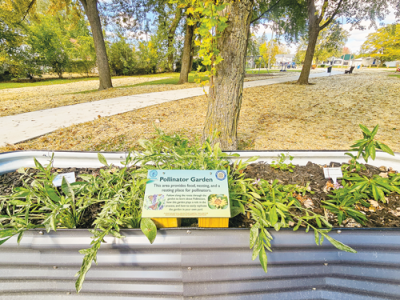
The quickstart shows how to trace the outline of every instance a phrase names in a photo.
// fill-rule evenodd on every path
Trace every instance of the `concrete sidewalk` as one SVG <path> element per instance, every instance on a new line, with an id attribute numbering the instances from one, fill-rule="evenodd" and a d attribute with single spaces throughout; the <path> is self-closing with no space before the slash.
<path id="1" fill-rule="evenodd" d="M 67 127 L 72 125 L 94 120 L 99 116 L 104 117 L 126 112 L 141 108 L 166 102 L 204 95 L 203 88 L 186 89 L 135 95 L 102 100 L 98 101 L 60 107 L 3 117 L 0 118 L 0 147 L 8 143 L 14 144 L 49 133 L 63 127 Z M 282 78 L 275 78 L 264 80 L 244 82 L 244 88 L 249 88 L 293 81 L 298 80 L 299 74 L 291 76 L 286 76 Z M 310 78 L 324 77 L 329 75 L 326 73 L 315 73 L 310 75 Z M 338 75 L 344 72 L 334 71 L 332 75 Z M 206 88 L 207 93 L 209 88 Z"/>

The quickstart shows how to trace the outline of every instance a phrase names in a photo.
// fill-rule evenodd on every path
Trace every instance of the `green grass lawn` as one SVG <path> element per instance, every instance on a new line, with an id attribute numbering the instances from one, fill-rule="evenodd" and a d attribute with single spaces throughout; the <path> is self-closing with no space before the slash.
<path id="1" fill-rule="evenodd" d="M 400 75 L 388 75 L 391 77 L 395 77 L 400 78 Z"/>
<path id="2" fill-rule="evenodd" d="M 83 81 L 98 80 L 100 79 L 97 77 L 81 77 L 83 78 L 61 79 L 56 78 L 52 79 L 44 79 L 40 81 L 34 82 L 7 82 L 1 83 L 0 81 L 0 90 L 5 89 L 19 88 L 28 87 L 47 86 L 49 85 L 64 84 Z M 163 73 L 165 74 L 136 75 L 134 76 L 115 76 L 111 79 L 115 79 L 131 77 L 163 77 L 170 76 L 171 73 Z"/>
<path id="3" fill-rule="evenodd" d="M 32 82 L 8 82 L 0 83 L 0 90 L 3 89 L 21 88 L 26 87 L 32 87 L 43 86 L 60 84 L 64 84 L 81 81 L 98 80 L 98 77 L 88 77 L 84 78 L 62 79 L 43 79 L 42 81 Z"/>

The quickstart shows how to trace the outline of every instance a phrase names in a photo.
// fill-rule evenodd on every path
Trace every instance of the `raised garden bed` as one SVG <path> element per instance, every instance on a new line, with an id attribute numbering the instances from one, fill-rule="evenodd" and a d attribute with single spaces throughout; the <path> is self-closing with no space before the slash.
<path id="1" fill-rule="evenodd" d="M 231 158 L 237 162 L 230 166 L 224 161 L 222 165 L 213 159 L 213 150 L 207 160 L 208 166 L 231 168 L 232 175 L 230 197 L 236 201 L 232 212 L 245 212 L 230 220 L 230 225 L 241 229 L 214 230 L 195 228 L 196 219 L 183 220 L 183 226 L 192 226 L 186 228 L 160 230 L 157 237 L 147 235 L 155 244 L 151 246 L 140 231 L 133 229 L 113 233 L 97 227 L 95 244 L 101 245 L 98 255 L 99 266 L 90 271 L 80 297 L 97 297 L 99 292 L 106 297 L 120 297 L 111 294 L 118 292 L 121 298 L 132 297 L 140 298 L 152 296 L 165 298 L 254 299 L 267 297 L 276 299 L 395 299 L 399 291 L 398 283 L 391 275 L 400 273 L 400 267 L 397 263 L 400 249 L 397 237 L 400 231 L 392 228 L 353 229 L 345 227 L 397 227 L 399 223 L 398 211 L 399 193 L 385 191 L 384 197 L 375 191 L 372 197 L 371 186 L 381 183 L 380 178 L 391 178 L 389 189 L 396 190 L 400 156 L 378 152 L 374 161 L 363 170 L 361 165 L 344 166 L 345 176 L 355 177 L 353 167 L 362 168 L 356 172 L 365 176 L 371 187 L 358 189 L 366 195 L 347 205 L 335 203 L 328 195 L 340 195 L 340 191 L 350 190 L 345 182 L 338 181 L 346 187 L 333 192 L 333 187 L 322 175 L 323 165 L 336 166 L 349 161 L 343 152 L 291 152 L 293 165 L 283 161 L 270 165 L 259 161 L 271 163 L 280 152 L 258 153 L 260 157 L 245 169 L 237 160 L 252 156 L 256 153 L 240 153 L 241 158 Z M 0 268 L 15 280 L 6 279 L 2 284 L 1 295 L 24 298 L 23 294 L 28 292 L 50 297 L 49 292 L 54 292 L 57 297 L 73 292 L 72 270 L 77 271 L 83 256 L 76 251 L 89 247 L 91 233 L 80 229 L 51 231 L 48 217 L 44 222 L 48 231 L 39 228 L 26 231 L 20 246 L 16 246 L 17 235 L 0 246 Z M 105 154 L 100 159 L 104 165 L 106 157 L 110 166 L 100 171 L 95 153 L 78 153 L 56 152 L 53 158 L 53 171 L 64 172 L 67 166 L 77 173 L 89 173 L 94 176 L 81 175 L 84 181 L 98 177 L 108 179 L 119 172 L 115 165 L 128 154 Z M 17 152 L 0 154 L 0 193 L 9 194 L 10 185 L 20 185 L 20 180 L 14 170 L 27 165 L 25 158 L 31 161 L 33 155 L 48 163 L 52 154 L 41 152 Z M 90 215 L 101 215 L 107 204 L 92 203 L 84 212 L 76 228 L 86 227 L 96 219 Z M 276 228 L 289 227 L 278 232 L 273 231 L 273 239 L 263 234 L 259 204 L 267 206 L 265 222 Z M 268 273 L 263 272 L 267 269 L 266 255 L 256 250 L 253 259 L 260 255 L 261 268 L 258 261 L 251 261 L 252 250 L 248 249 L 249 237 L 251 246 L 271 248 L 275 251 L 268 254 Z M 159 153 L 147 161 L 157 164 L 160 157 L 164 162 L 165 154 Z M 34 178 L 38 172 L 20 168 L 19 172 Z M 328 233 L 321 227 L 321 221 L 337 228 Z M 323 236 L 340 249 L 359 253 L 348 253 L 337 250 L 329 243 L 320 241 Z M 270 209 L 284 211 L 287 204 L 288 209 L 284 219 Z M 60 227 L 70 224 L 57 217 L 55 226 Z M 135 165 L 122 172 L 134 174 L 138 169 Z M 31 228 L 41 226 L 30 216 Z M 41 172 L 51 178 L 51 167 Z M 52 281 L 45 288 L 37 284 L 44 281 Z M 242 183 L 246 185 L 247 192 L 240 193 Z M 247 204 L 243 207 L 237 205 L 243 198 Z M 314 231 L 315 235 L 304 231 L 303 226 Z M 70 198 L 69 192 L 64 185 L 65 197 Z M 139 202 L 140 196 L 128 194 Z M 290 227 L 300 228 L 298 232 L 292 232 Z M 23 186 L 33 185 L 28 179 Z M 352 189 L 357 190 L 358 178 Z M 23 274 L 18 274 L 17 268 L 24 270 Z M 338 209 L 336 214 L 330 203 Z"/>

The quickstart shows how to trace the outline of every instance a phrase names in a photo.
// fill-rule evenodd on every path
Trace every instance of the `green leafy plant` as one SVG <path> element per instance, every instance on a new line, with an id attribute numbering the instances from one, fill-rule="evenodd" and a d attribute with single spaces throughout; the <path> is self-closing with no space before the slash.
<path id="1" fill-rule="evenodd" d="M 269 227 L 277 230 L 290 227 L 297 223 L 293 230 L 297 230 L 301 227 L 314 230 L 316 242 L 319 246 L 326 237 L 336 248 L 354 253 L 354 250 L 328 236 L 331 226 L 324 217 L 313 212 L 302 205 L 294 195 L 310 193 L 309 186 L 281 185 L 276 181 L 270 183 L 265 180 L 256 180 L 246 177 L 245 169 L 250 163 L 256 161 L 256 156 L 246 161 L 238 160 L 232 163 L 230 159 L 239 155 L 223 153 L 218 143 L 213 146 L 209 139 L 202 144 L 196 141 L 192 142 L 176 134 L 171 136 L 157 129 L 157 137 L 151 141 L 139 141 L 144 151 L 131 153 L 123 163 L 124 167 L 118 168 L 108 164 L 104 156 L 98 153 L 99 161 L 105 166 L 96 174 L 81 174 L 77 183 L 69 183 L 64 179 L 60 188 L 54 187 L 52 182 L 57 174 L 52 171 L 51 163 L 45 167 L 35 160 L 37 173 L 32 175 L 24 169 L 20 169 L 23 187 L 16 189 L 12 195 L 0 197 L 0 245 L 16 234 L 19 242 L 25 230 L 45 227 L 47 231 L 63 228 L 74 228 L 91 227 L 90 231 L 93 235 L 90 247 L 79 252 L 84 255 L 81 267 L 77 274 L 76 289 L 78 293 L 82 288 L 85 277 L 93 262 L 97 263 L 97 253 L 108 234 L 121 239 L 121 228 L 140 228 L 152 244 L 158 231 L 152 219 L 141 218 L 141 214 L 148 170 L 155 169 L 207 170 L 226 170 L 228 175 L 230 207 L 232 217 L 243 214 L 255 221 L 250 234 L 250 246 L 253 250 L 253 260 L 258 256 L 263 269 L 267 272 L 267 258 L 266 251 L 271 251 L 272 236 L 269 232 Z M 98 211 L 89 222 L 82 217 L 89 207 L 96 207 Z M 393 185 L 400 184 L 398 178 L 393 178 Z"/>
<path id="2" fill-rule="evenodd" d="M 100 169 L 98 176 L 85 174 L 80 176 L 83 181 L 69 184 L 63 177 L 61 188 L 55 188 L 52 181 L 58 174 L 52 172 L 52 162 L 45 168 L 35 159 L 37 174 L 31 175 L 24 169 L 19 170 L 24 185 L 20 188 L 16 188 L 12 195 L 0 197 L 0 244 L 2 244 L 14 235 L 18 235 L 18 243 L 21 239 L 24 231 L 34 228 L 41 228 L 45 227 L 47 231 L 63 228 L 76 228 L 93 226 L 94 240 L 92 247 L 81 251 L 85 255 L 81 269 L 78 273 L 78 279 L 76 284 L 77 292 L 81 289 L 84 278 L 95 258 L 104 236 L 108 234 L 120 238 L 120 228 L 138 228 L 141 222 L 145 224 L 140 226 L 151 242 L 156 231 L 155 226 L 151 226 L 152 220 L 141 219 L 141 206 L 143 199 L 146 182 L 146 170 L 132 168 L 128 166 L 132 161 L 130 156 L 125 162 L 126 166 L 120 169 L 108 165 L 103 155 L 99 154 L 99 160 L 106 165 L 106 169 Z M 82 216 L 89 206 L 97 206 L 100 210 L 92 224 L 83 224 Z"/>
<path id="3" fill-rule="evenodd" d="M 368 199 L 368 196 L 360 191 L 352 191 L 345 185 L 342 189 L 338 189 L 333 191 L 334 195 L 327 195 L 333 199 L 321 202 L 325 204 L 323 207 L 329 210 L 337 216 L 339 225 L 341 225 L 343 221 L 349 217 L 353 218 L 356 221 L 361 224 L 364 224 L 364 221 L 367 219 L 364 214 L 353 208 L 356 203 L 360 203 L 368 208 L 371 205 L 363 199 Z"/>
<path id="4" fill-rule="evenodd" d="M 293 195 L 295 192 L 299 192 L 298 187 L 293 186 L 289 192 L 284 185 L 279 185 L 277 179 L 271 184 L 264 180 L 260 180 L 260 182 L 257 186 L 249 187 L 243 195 L 246 199 L 245 201 L 245 207 L 255 222 L 250 231 L 250 247 L 253 251 L 252 259 L 254 260 L 258 255 L 261 264 L 265 272 L 267 272 L 267 261 L 266 250 L 271 251 L 271 243 L 272 237 L 267 228 L 273 228 L 278 231 L 282 228 L 289 228 L 291 222 L 297 223 L 293 229 L 294 231 L 298 230 L 300 226 L 305 227 L 307 233 L 311 228 L 314 232 L 316 245 L 322 245 L 324 237 L 333 244 L 338 249 L 356 254 L 355 250 L 328 236 L 329 232 L 333 226 L 323 217 L 302 206 Z"/>
<path id="5" fill-rule="evenodd" d="M 292 163 L 293 157 L 288 154 L 286 155 L 282 153 L 278 157 L 279 161 L 277 163 L 276 161 L 272 161 L 271 166 L 272 168 L 281 170 L 282 171 L 286 171 L 293 172 L 295 167 Z M 288 159 L 288 157 L 290 162 L 288 164 L 284 162 Z"/>
<path id="6" fill-rule="evenodd" d="M 375 174 L 371 179 L 366 176 L 360 176 L 360 172 L 365 171 L 366 167 L 358 162 L 357 160 L 362 156 L 367 163 L 369 158 L 376 159 L 376 149 L 379 149 L 394 156 L 393 151 L 386 145 L 374 140 L 376 134 L 377 134 L 379 126 L 377 124 L 371 132 L 366 126 L 359 124 L 363 134 L 363 138 L 350 147 L 352 151 L 357 151 L 357 155 L 350 153 L 345 153 L 351 157 L 349 164 L 342 164 L 343 178 L 342 182 L 343 188 L 334 191 L 332 195 L 327 195 L 333 199 L 326 201 L 321 201 L 326 205 L 322 206 L 337 215 L 339 224 L 341 224 L 345 218 L 351 217 L 362 225 L 367 218 L 354 207 L 357 205 L 368 207 L 371 205 L 365 199 L 373 198 L 378 201 L 386 202 L 386 195 L 394 192 L 399 193 L 400 177 L 398 174 L 389 174 L 388 178 L 384 178 Z"/>
<path id="7" fill-rule="evenodd" d="M 397 186 L 397 179 L 392 179 L 398 177 L 393 175 L 391 179 L 375 175 L 371 178 L 367 178 L 366 176 L 361 176 L 357 173 L 366 169 L 364 165 L 359 164 L 357 160 L 362 156 L 367 163 L 369 158 L 376 159 L 376 149 L 379 149 L 389 154 L 394 155 L 393 151 L 386 145 L 380 142 L 374 140 L 376 134 L 377 134 L 379 126 L 377 124 L 371 132 L 366 126 L 359 124 L 360 127 L 363 133 L 363 139 L 359 140 L 353 145 L 351 147 L 353 151 L 357 151 L 357 156 L 350 153 L 345 153 L 351 157 L 350 163 L 342 165 L 343 174 L 343 178 L 348 184 L 348 195 L 357 192 L 364 193 L 378 201 L 386 202 L 385 195 L 394 192 L 400 193 L 400 190 Z"/>
<path id="8" fill-rule="evenodd" d="M 379 200 L 386 203 L 385 195 L 393 192 L 400 193 L 400 189 L 395 186 L 391 182 L 388 178 L 383 178 L 377 175 L 375 175 L 370 179 L 365 176 L 361 177 L 360 176 L 350 177 L 343 178 L 348 181 L 354 182 L 354 183 L 349 190 L 349 194 L 350 193 L 358 191 L 362 193 L 365 193 L 372 197 L 376 200 Z"/>
<path id="9" fill-rule="evenodd" d="M 373 140 L 378 131 L 380 125 L 376 125 L 372 131 L 372 133 L 365 125 L 359 124 L 363 134 L 363 139 L 357 140 L 354 145 L 351 146 L 351 151 L 358 151 L 356 156 L 350 153 L 345 153 L 350 156 L 354 162 L 362 156 L 367 163 L 370 156 L 375 161 L 376 153 L 376 149 L 379 149 L 389 154 L 394 155 L 393 151 L 386 145 L 380 142 Z"/>

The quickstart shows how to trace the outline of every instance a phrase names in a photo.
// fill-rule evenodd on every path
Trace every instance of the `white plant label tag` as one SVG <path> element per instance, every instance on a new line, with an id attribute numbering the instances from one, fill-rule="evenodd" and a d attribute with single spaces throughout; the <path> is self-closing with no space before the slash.
<path id="1" fill-rule="evenodd" d="M 69 172 L 71 173 L 58 174 L 54 180 L 53 181 L 53 185 L 56 187 L 60 187 L 62 184 L 62 178 L 65 177 L 65 179 L 69 182 L 67 183 L 72 183 L 76 182 L 75 173 L 73 172 Z"/>
<path id="2" fill-rule="evenodd" d="M 326 179 L 332 179 L 333 183 L 336 184 L 337 182 L 337 178 L 342 178 L 343 176 L 341 168 L 340 167 L 338 168 L 324 168 L 324 174 Z"/>

